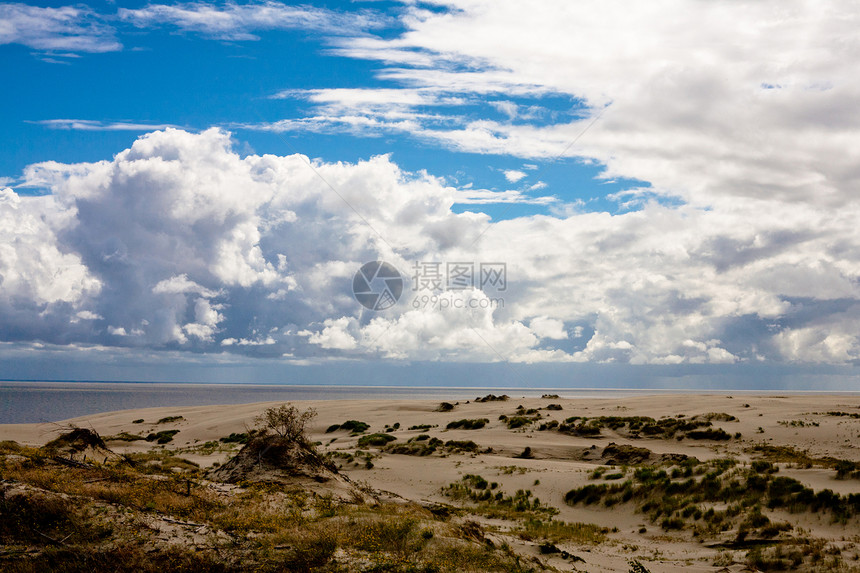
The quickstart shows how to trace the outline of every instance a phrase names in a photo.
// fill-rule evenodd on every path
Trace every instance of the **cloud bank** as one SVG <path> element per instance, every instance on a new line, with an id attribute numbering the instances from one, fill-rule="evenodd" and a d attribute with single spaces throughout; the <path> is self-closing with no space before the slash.
<path id="1" fill-rule="evenodd" d="M 301 99 L 308 114 L 239 128 L 413 138 L 430 147 L 532 161 L 568 156 L 603 168 L 602 177 L 648 182 L 608 197 L 619 205 L 618 213 L 586 212 L 557 189 L 545 198 L 526 194 L 545 185 L 530 167 L 502 171 L 508 182 L 526 187 L 505 192 L 458 188 L 431 173 L 405 171 L 386 155 L 351 163 L 269 155 L 239 155 L 221 128 L 195 133 L 169 128 L 146 134 L 109 161 L 69 165 L 49 161 L 28 167 L 23 185 L 50 192 L 38 198 L 3 189 L 0 199 L 0 340 L 22 343 L 236 354 L 302 361 L 363 357 L 421 360 L 683 364 L 780 362 L 854 364 L 860 356 L 860 235 L 858 221 L 860 53 L 856 16 L 841 3 L 656 1 L 646 3 L 546 0 L 529 8 L 511 0 L 441 0 L 431 4 L 405 3 L 393 32 L 371 36 L 388 18 L 371 12 L 348 14 L 272 2 L 155 4 L 101 16 L 86 7 L 46 8 L 1 3 L 0 43 L 17 43 L 42 52 L 88 53 L 120 50 L 117 30 L 163 28 L 218 41 L 252 41 L 279 29 L 320 31 L 331 54 L 378 63 L 373 86 L 285 88 L 270 97 Z M 408 277 L 415 262 L 505 262 L 509 284 L 500 301 L 477 289 L 447 292 L 425 302 L 409 289 L 398 305 L 382 313 L 367 312 L 351 296 L 352 275 L 364 262 L 382 259 L 395 265 Z M 486 214 L 451 208 L 491 203 L 527 203 L 550 206 L 551 215 L 524 216 L 493 223 Z M 149 129 L 149 124 L 60 119 L 43 122 L 52 128 L 99 130 Z"/>
<path id="2" fill-rule="evenodd" d="M 858 337 L 860 246 L 856 206 L 849 202 L 837 212 L 812 204 L 752 197 L 703 209 L 689 204 L 672 207 L 649 201 L 636 211 L 619 214 L 575 212 L 562 217 L 532 216 L 491 223 L 484 213 L 451 211 L 459 191 L 431 174 L 403 172 L 387 155 L 352 164 L 311 161 L 305 156 L 238 155 L 228 133 L 214 128 L 197 134 L 171 128 L 146 134 L 110 161 L 68 165 L 51 162 L 30 165 L 25 174 L 30 185 L 50 189 L 48 196 L 21 196 L 6 188 L 0 200 L 0 340 L 39 344 L 70 344 L 284 357 L 295 361 L 355 357 L 381 357 L 405 360 L 514 361 L 579 361 L 644 363 L 808 362 L 841 364 L 856 361 L 860 348 Z M 472 289 L 443 292 L 433 304 L 418 304 L 409 278 L 416 262 L 505 262 L 509 288 L 498 294 Z M 398 305 L 379 314 L 365 309 L 351 296 L 352 276 L 365 261 L 386 260 L 399 268 L 409 283 Z"/>

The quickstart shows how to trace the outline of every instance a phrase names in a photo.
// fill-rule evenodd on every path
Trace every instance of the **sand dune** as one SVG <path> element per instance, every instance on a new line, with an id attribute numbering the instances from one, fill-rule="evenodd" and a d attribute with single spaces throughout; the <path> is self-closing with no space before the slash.
<path id="1" fill-rule="evenodd" d="M 610 468 L 607 445 L 648 449 L 647 458 L 631 464 L 670 468 L 685 456 L 704 462 L 729 457 L 742 466 L 770 457 L 781 476 L 790 477 L 816 491 L 829 489 L 844 496 L 860 492 L 860 479 L 838 479 L 831 458 L 860 464 L 860 398 L 816 395 L 792 396 L 666 395 L 611 399 L 520 398 L 513 395 L 506 401 L 459 401 L 451 411 L 438 411 L 439 401 L 397 401 L 345 400 L 294 402 L 300 409 L 313 408 L 318 412 L 309 429 L 310 438 L 353 480 L 395 498 L 426 503 L 475 505 L 446 495 L 444 489 L 452 483 L 463 483 L 464 476 L 475 475 L 498 484 L 493 490 L 510 494 L 525 489 L 544 506 L 555 508 L 557 521 L 592 523 L 611 530 L 605 542 L 595 546 L 558 543 L 560 549 L 585 557 L 589 570 L 627 571 L 632 558 L 640 559 L 652 571 L 708 571 L 740 569 L 746 549 L 723 551 L 710 547 L 716 540 L 693 535 L 696 524 L 692 518 L 678 529 L 664 527 L 632 500 L 607 506 L 603 503 L 565 504 L 565 493 L 588 484 L 615 484 L 631 478 L 633 471 L 620 462 Z M 119 453 L 160 448 L 178 450 L 180 455 L 204 466 L 225 462 L 237 449 L 221 443 L 214 452 L 199 446 L 254 427 L 254 418 L 275 402 L 240 405 L 163 408 L 110 412 L 47 424 L 0 425 L 0 439 L 39 446 L 56 436 L 58 429 L 74 425 L 95 429 L 102 437 L 130 434 L 144 436 L 166 430 L 178 430 L 171 442 L 162 445 L 145 441 L 107 441 L 110 448 Z M 552 426 L 574 417 L 589 419 L 647 417 L 657 420 L 701 420 L 713 413 L 708 430 L 722 429 L 730 438 L 722 440 L 659 436 L 637 435 L 627 427 L 601 427 L 598 435 L 572 435 Z M 858 521 L 856 515 L 840 525 L 823 513 L 763 509 L 773 522 L 784 520 L 806 530 L 808 537 L 837 542 L 848 563 L 858 551 Z M 475 442 L 476 450 L 440 447 L 427 456 L 390 453 L 390 445 L 427 443 L 434 438 L 443 442 Z M 388 447 L 358 446 L 360 438 L 378 431 L 394 438 Z M 362 435 L 328 428 L 354 419 L 370 425 Z M 512 524 L 483 514 L 475 517 L 494 531 L 505 532 Z M 481 429 L 445 429 L 451 421 L 487 419 Z M 775 459 L 774 447 L 803 453 L 804 459 Z M 512 430 L 502 416 L 518 416 L 536 419 Z M 568 561 L 553 555 L 543 557 L 549 565 L 570 569 Z M 733 528 L 719 538 L 737 535 Z M 523 551 L 538 551 L 524 542 Z M 594 470 L 607 467 L 595 480 Z M 774 446 L 769 450 L 753 449 L 757 446 Z M 531 455 L 521 457 L 527 447 Z"/>

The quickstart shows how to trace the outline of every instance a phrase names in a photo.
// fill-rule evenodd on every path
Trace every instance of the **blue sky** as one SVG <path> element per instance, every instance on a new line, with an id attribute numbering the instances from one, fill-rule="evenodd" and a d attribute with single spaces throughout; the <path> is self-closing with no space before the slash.
<path id="1" fill-rule="evenodd" d="M 384 63 L 340 55 L 334 46 L 339 39 L 290 25 L 277 31 L 250 29 L 251 38 L 225 38 L 226 32 L 209 33 L 166 22 L 151 29 L 141 29 L 122 19 L 114 3 L 90 4 L 90 18 L 111 30 L 98 39 L 105 52 L 41 50 L 14 42 L 3 46 L 6 76 L 20 78 L 15 89 L 3 93 L 0 120 L 8 141 L 16 141 L 0 159 L 1 176 L 17 181 L 26 165 L 50 160 L 66 163 L 92 162 L 111 157 L 128 146 L 137 135 L 167 125 L 197 132 L 216 125 L 233 132 L 239 153 L 305 154 L 311 157 L 352 162 L 387 153 L 405 170 L 426 170 L 456 186 L 502 191 L 541 185 L 536 195 L 552 197 L 556 203 L 582 201 L 584 210 L 621 210 L 617 202 L 606 199 L 606 195 L 648 183 L 621 178 L 600 178 L 603 165 L 586 163 L 560 144 L 554 156 L 526 160 L 502 152 L 489 154 L 458 150 L 406 133 L 375 130 L 319 132 L 313 128 L 266 134 L 253 126 L 313 116 L 315 105 L 307 100 L 306 91 L 332 89 L 401 90 L 404 83 L 380 78 Z M 421 105 L 414 108 L 421 113 L 452 113 L 470 120 L 486 119 L 538 126 L 594 115 L 584 102 L 569 94 L 547 93 L 516 97 L 496 92 L 487 98 L 468 97 L 456 105 Z M 381 38 L 392 38 L 404 29 L 399 20 L 406 10 L 402 4 L 389 2 L 333 2 L 312 4 L 340 15 L 361 12 L 372 22 L 365 31 Z M 480 208 L 496 219 L 549 212 L 547 205 L 487 205 Z M 526 119 L 512 119 L 501 105 L 532 110 Z M 122 10 L 145 9 L 146 3 L 122 3 Z M 527 175 L 518 181 L 506 178 L 504 173 L 518 171 Z M 476 210 L 473 206 L 457 205 L 455 211 Z M 41 192 L 24 187 L 21 192 Z M 62 7 L 62 3 L 40 5 Z"/>
<path id="2" fill-rule="evenodd" d="M 647 3 L 545 0 L 527 6 L 515 1 L 323 2 L 0 3 L 0 68 L 11 81 L 0 95 L 0 363 L 32 365 L 14 376 L 49 377 L 65 364 L 87 364 L 91 379 L 146 363 L 148 372 L 170 372 L 170 362 L 266 370 L 320 367 L 331 373 L 352 362 L 432 372 L 430 364 L 467 365 L 507 362 L 523 369 L 556 363 L 571 370 L 615 364 L 625 372 L 708 367 L 709 376 L 761 372 L 838 372 L 842 382 L 860 358 L 860 239 L 856 232 L 859 147 L 860 45 L 852 25 L 859 15 L 842 5 L 811 7 L 799 2 L 710 3 L 670 0 Z M 416 262 L 506 265 L 509 288 L 421 291 L 409 288 L 393 308 L 374 313 L 359 305 L 349 290 L 354 272 L 369 260 L 387 260 L 408 277 Z M 433 295 L 435 305 L 421 305 L 421 294 Z"/>

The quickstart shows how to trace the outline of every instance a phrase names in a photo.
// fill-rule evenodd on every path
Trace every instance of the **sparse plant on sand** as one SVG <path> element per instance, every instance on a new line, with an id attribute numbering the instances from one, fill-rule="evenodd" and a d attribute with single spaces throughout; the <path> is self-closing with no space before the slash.
<path id="1" fill-rule="evenodd" d="M 280 437 L 291 441 L 306 442 L 305 427 L 318 414 L 313 408 L 303 411 L 289 404 L 282 404 L 281 406 L 269 408 L 256 418 L 256 422 L 263 426 L 263 430 L 272 431 Z"/>

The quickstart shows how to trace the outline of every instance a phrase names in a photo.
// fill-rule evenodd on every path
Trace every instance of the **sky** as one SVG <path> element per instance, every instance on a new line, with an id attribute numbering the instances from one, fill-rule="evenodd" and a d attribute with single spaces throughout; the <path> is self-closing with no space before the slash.
<path id="1" fill-rule="evenodd" d="M 711 384 L 721 380 L 728 386 L 860 389 L 855 369 L 860 358 L 860 156 L 860 13 L 851 2 L 654 0 L 650 2 L 465 0 L 368 2 L 158 2 L 0 3 L 0 71 L 8 81 L 0 93 L 0 378 L 345 381 L 359 371 L 361 380 L 599 386 L 603 384 Z M 377 268 L 394 268 L 399 282 L 374 274 Z"/>

